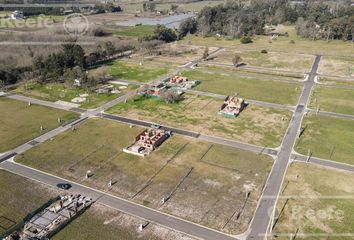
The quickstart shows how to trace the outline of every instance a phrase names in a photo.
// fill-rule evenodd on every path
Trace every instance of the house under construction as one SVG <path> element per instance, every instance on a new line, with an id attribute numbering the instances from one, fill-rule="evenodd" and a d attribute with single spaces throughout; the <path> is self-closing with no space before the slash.
<path id="1" fill-rule="evenodd" d="M 167 87 L 162 83 L 155 83 L 157 84 L 146 85 L 145 89 L 139 92 L 139 94 L 148 97 L 157 98 L 161 96 L 161 94 L 167 90 Z"/>
<path id="2" fill-rule="evenodd" d="M 247 105 L 243 98 L 239 98 L 227 96 L 224 101 L 224 103 L 221 107 L 219 111 L 219 114 L 226 117 L 237 117 L 244 109 Z"/>
<path id="3" fill-rule="evenodd" d="M 177 75 L 175 76 L 174 76 L 164 82 L 166 86 L 171 87 L 177 87 L 183 89 L 191 89 L 197 85 L 199 83 L 196 81 L 191 81 L 186 77 L 184 77 Z"/>
<path id="4" fill-rule="evenodd" d="M 19 229 L 4 239 L 7 240 L 19 239 L 24 240 L 33 240 L 31 239 L 41 240 L 48 239 L 70 222 L 73 219 L 85 211 L 92 203 L 92 199 L 84 197 L 80 195 L 70 195 L 66 196 L 63 196 L 57 201 L 53 203 L 37 214 L 36 214 Z"/>
<path id="5" fill-rule="evenodd" d="M 135 143 L 128 147 L 123 149 L 123 153 L 124 152 L 132 154 L 143 157 L 148 155 L 163 143 L 166 139 L 170 137 L 171 133 L 161 128 L 151 128 L 145 130 L 140 134 L 136 137 L 136 139 Z"/>

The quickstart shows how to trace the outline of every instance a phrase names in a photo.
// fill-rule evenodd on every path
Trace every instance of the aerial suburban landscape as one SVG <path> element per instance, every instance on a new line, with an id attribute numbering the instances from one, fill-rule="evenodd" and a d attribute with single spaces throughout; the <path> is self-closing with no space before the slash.
<path id="1" fill-rule="evenodd" d="M 55 0 L 0 0 L 0 239 L 7 240 L 76 240 L 99 239 L 136 240 L 237 240 L 354 239 L 354 0 Z"/>

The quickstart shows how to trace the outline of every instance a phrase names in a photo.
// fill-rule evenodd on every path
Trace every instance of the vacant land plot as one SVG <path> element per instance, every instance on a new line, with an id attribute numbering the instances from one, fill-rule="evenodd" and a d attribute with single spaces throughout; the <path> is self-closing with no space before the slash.
<path id="1" fill-rule="evenodd" d="M 14 90 L 13 92 L 23 95 L 36 98 L 43 100 L 50 101 L 54 102 L 59 100 L 69 102 L 83 94 L 88 94 L 85 101 L 83 103 L 79 103 L 81 108 L 89 109 L 98 107 L 105 103 L 110 101 L 122 95 L 128 91 L 134 88 L 134 86 L 129 86 L 128 88 L 122 89 L 117 88 L 119 91 L 119 93 L 115 93 L 97 94 L 96 92 L 92 92 L 82 88 L 76 88 L 66 87 L 62 84 L 43 84 L 31 83 L 26 87 L 23 85 Z"/>
<path id="2" fill-rule="evenodd" d="M 341 56 L 339 55 L 346 56 L 349 54 L 354 52 L 354 46 L 350 41 L 344 42 L 341 40 L 336 40 L 328 42 L 321 40 L 313 41 L 296 35 L 295 26 L 284 26 L 277 31 L 283 33 L 288 32 L 289 36 L 281 36 L 276 40 L 271 40 L 271 36 L 257 36 L 253 38 L 253 43 L 245 44 L 240 43 L 239 39 L 230 39 L 214 37 L 209 37 L 205 38 L 197 36 L 193 36 L 180 41 L 183 43 L 191 42 L 192 44 L 204 46 L 214 46 L 229 47 L 240 50 L 256 50 L 260 51 L 264 49 L 270 52 L 283 52 L 292 53 L 315 54 L 319 54 Z"/>
<path id="3" fill-rule="evenodd" d="M 141 58 L 140 62 L 132 61 L 114 61 L 112 66 L 111 71 L 112 76 L 121 79 L 125 80 L 129 80 L 141 82 L 146 82 L 154 80 L 158 80 L 172 70 L 170 65 L 165 63 L 155 63 L 149 60 L 150 59 L 145 59 Z"/>
<path id="4" fill-rule="evenodd" d="M 343 89 L 339 88 L 323 87 L 319 86 L 314 89 L 312 96 L 310 107 L 314 109 L 318 108 L 323 111 L 331 112 L 335 112 L 345 114 L 354 115 L 354 89 Z"/>
<path id="5" fill-rule="evenodd" d="M 233 66 L 225 66 L 210 64 L 208 62 L 204 62 L 196 68 L 200 71 L 225 75 L 230 75 L 236 77 L 246 77 L 266 80 L 291 81 L 300 81 L 304 80 L 304 74 L 299 74 L 287 72 L 271 71 L 264 69 L 256 69 L 258 70 L 247 68 L 236 68 Z"/>
<path id="6" fill-rule="evenodd" d="M 219 115 L 218 110 L 224 101 L 207 97 L 200 97 L 186 94 L 183 101 L 177 104 L 168 104 L 158 99 L 149 99 L 138 97 L 134 100 L 131 100 L 126 103 L 119 104 L 108 110 L 112 113 L 149 121 L 199 132 L 210 135 L 216 135 L 263 146 L 274 147 L 279 146 L 289 120 L 291 116 L 291 112 L 273 109 L 252 105 L 249 106 L 235 119 L 226 118 Z"/>
<path id="7" fill-rule="evenodd" d="M 302 126 L 305 130 L 303 136 L 297 141 L 296 150 L 301 153 L 307 155 L 309 149 L 315 157 L 330 159 L 340 162 L 354 164 L 354 160 L 353 156 L 354 152 L 353 144 L 354 140 L 354 121 L 350 120 L 324 116 L 314 115 L 311 114 L 305 118 Z"/>
<path id="8" fill-rule="evenodd" d="M 202 91 L 211 92 L 226 95 L 235 95 L 236 93 L 243 98 L 289 105 L 295 105 L 297 102 L 302 89 L 302 85 L 295 83 L 287 83 L 276 81 L 272 81 L 259 79 L 255 79 L 243 77 L 238 77 L 231 75 L 205 72 L 196 70 L 188 71 L 183 72 L 183 75 L 193 80 L 197 80 L 202 82 L 195 89 Z"/>
<path id="9" fill-rule="evenodd" d="M 350 77 L 354 77 L 354 57 L 341 57 L 323 56 L 320 63 L 319 69 L 319 73 L 325 75 L 335 76 Z"/>
<path id="10" fill-rule="evenodd" d="M 138 26 L 123 28 L 125 29 L 119 30 L 114 32 L 115 35 L 131 37 L 138 38 L 144 37 L 146 35 L 151 35 L 153 34 L 155 29 L 156 29 L 156 26 L 148 25 L 138 25 Z"/>
<path id="11" fill-rule="evenodd" d="M 137 229 L 140 224 L 144 224 L 148 221 L 131 216 L 110 208 L 97 204 L 95 204 L 82 215 L 69 224 L 51 239 L 56 240 L 67 240 L 65 239 L 77 240 L 88 239 L 86 240 L 101 239 L 134 240 L 136 239 L 145 240 L 182 239 L 187 240 L 191 240 L 193 239 L 184 235 L 151 223 L 141 232 Z"/>
<path id="12" fill-rule="evenodd" d="M 122 152 L 122 148 L 127 146 L 133 142 L 135 137 L 142 129 L 136 127 L 130 128 L 126 125 L 106 120 L 94 119 L 80 125 L 75 132 L 67 132 L 52 140 L 30 150 L 24 154 L 17 157 L 16 161 L 86 184 L 135 201 L 144 205 L 162 210 L 214 228 L 234 233 L 239 233 L 245 231 L 248 223 L 252 216 L 265 180 L 269 172 L 273 162 L 270 157 L 227 147 L 212 144 L 178 136 L 173 136 L 149 156 L 142 158 Z M 91 178 L 85 179 L 86 170 L 91 170 L 93 174 Z M 114 184 L 111 188 L 107 185 L 110 179 Z M 160 203 L 162 198 L 169 200 L 164 204 Z M 66 152 L 59 151 L 65 146 Z"/>
<path id="13" fill-rule="evenodd" d="M 23 102 L 17 101 L 2 97 L 0 100 L 0 110 L 1 114 L 0 121 L 0 153 L 12 149 L 46 132 L 59 126 L 64 123 L 77 117 L 77 114 L 60 110 L 34 105 L 28 106 L 28 104 Z M 58 118 L 61 118 L 61 123 L 58 123 Z M 41 132 L 41 126 L 44 128 Z"/>
<path id="14" fill-rule="evenodd" d="M 312 55 L 285 53 L 274 52 L 262 53 L 259 51 L 233 51 L 225 50 L 221 52 L 209 62 L 212 63 L 232 64 L 232 60 L 236 54 L 242 58 L 242 62 L 248 66 L 255 67 L 270 68 L 276 70 L 284 70 L 289 71 L 300 72 L 304 73 L 309 72 L 314 59 L 314 55 Z"/>
<path id="15" fill-rule="evenodd" d="M 20 222 L 31 212 L 39 208 L 42 204 L 46 203 L 49 199 L 58 195 L 58 193 L 51 190 L 45 187 L 45 185 L 24 178 L 13 174 L 3 170 L 0 170 L 0 236 L 12 227 Z"/>
<path id="16" fill-rule="evenodd" d="M 280 237 L 276 239 L 287 239 L 298 230 L 297 239 L 352 239 L 354 232 L 354 204 L 353 200 L 354 192 L 354 176 L 352 173 L 344 172 L 313 165 L 307 165 L 303 163 L 296 163 L 291 165 L 287 173 L 284 183 L 282 195 L 278 202 L 276 217 L 280 219 L 276 225 L 273 233 Z M 351 234 L 346 237 L 346 234 Z M 284 209 L 281 213 L 282 207 Z"/>
<path id="17" fill-rule="evenodd" d="M 339 86 L 348 86 L 354 88 L 354 79 L 350 80 L 350 79 L 337 78 L 333 77 L 322 77 L 322 76 L 318 78 L 319 82 L 322 84 L 332 86 L 330 85 Z"/>

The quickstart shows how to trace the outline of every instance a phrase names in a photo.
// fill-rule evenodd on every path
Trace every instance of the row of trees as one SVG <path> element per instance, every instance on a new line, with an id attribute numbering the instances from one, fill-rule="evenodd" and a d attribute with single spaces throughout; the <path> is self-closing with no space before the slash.
<path id="1" fill-rule="evenodd" d="M 251 0 L 249 4 L 244 4 L 239 1 L 228 1 L 224 4 L 213 7 L 205 7 L 198 15 L 195 19 L 189 19 L 182 23 L 179 30 L 181 38 L 185 36 L 189 33 L 198 33 L 204 36 L 219 34 L 231 37 L 240 37 L 245 35 L 264 34 L 264 28 L 266 24 L 270 25 L 279 24 L 296 24 L 298 34 L 304 37 L 312 38 L 354 40 L 354 6 L 351 6 L 351 1 L 343 0 L 330 4 L 323 0 L 314 1 L 312 0 L 305 0 L 299 3 L 293 3 L 289 0 Z"/>

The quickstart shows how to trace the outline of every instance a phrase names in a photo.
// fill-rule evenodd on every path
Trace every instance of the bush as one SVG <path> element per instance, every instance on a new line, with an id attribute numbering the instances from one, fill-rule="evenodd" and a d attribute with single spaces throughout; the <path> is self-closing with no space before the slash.
<path id="1" fill-rule="evenodd" d="M 291 44 L 295 44 L 295 41 L 293 40 L 290 41 Z"/>
<path id="2" fill-rule="evenodd" d="M 244 44 L 252 43 L 252 38 L 248 36 L 244 36 L 242 37 L 241 37 L 240 41 L 243 45 Z"/>
<path id="3" fill-rule="evenodd" d="M 262 51 L 261 49 L 261 53 L 266 54 L 268 53 L 267 50 L 263 49 Z"/>

